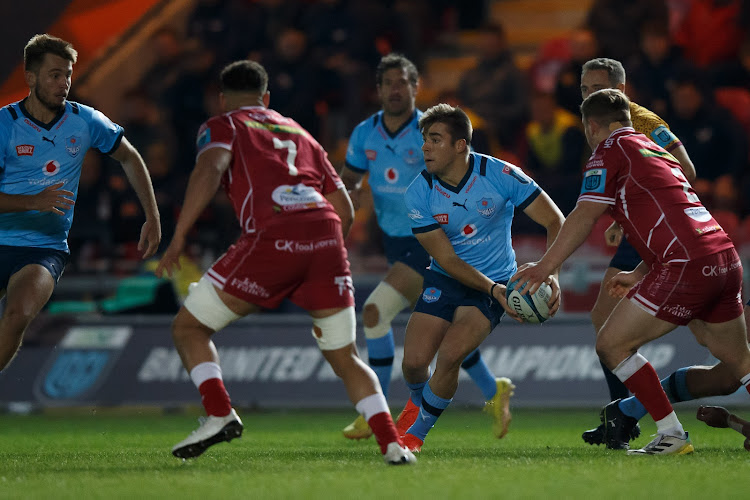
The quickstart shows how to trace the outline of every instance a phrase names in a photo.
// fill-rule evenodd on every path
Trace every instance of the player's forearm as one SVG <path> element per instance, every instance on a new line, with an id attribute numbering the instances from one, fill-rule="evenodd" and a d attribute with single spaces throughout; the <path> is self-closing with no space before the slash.
<path id="1" fill-rule="evenodd" d="M 685 147 L 680 145 L 671 152 L 671 153 L 680 163 L 683 170 L 685 176 L 689 183 L 693 183 L 697 176 L 696 170 L 689 156 Z"/>
<path id="2" fill-rule="evenodd" d="M 121 163 L 122 167 L 142 206 L 147 220 L 151 220 L 158 221 L 160 217 L 151 179 L 145 164 L 139 154 L 136 152 Z"/>
<path id="3" fill-rule="evenodd" d="M 570 214 L 562 225 L 554 241 L 540 261 L 540 265 L 544 265 L 544 269 L 550 269 L 550 272 L 559 269 L 563 262 L 569 258 L 572 254 L 586 239 L 589 235 L 598 217 L 586 212 L 581 209 L 579 204 Z"/>
<path id="4" fill-rule="evenodd" d="M 0 213 L 20 212 L 25 211 L 34 210 L 33 203 L 33 195 L 15 195 L 3 193 L 0 193 Z"/>
<path id="5" fill-rule="evenodd" d="M 466 286 L 488 294 L 494 282 L 484 274 L 472 266 L 456 255 L 453 256 L 436 259 L 439 265 L 454 278 Z"/>
<path id="6" fill-rule="evenodd" d="M 182 206 L 174 234 L 175 239 L 180 238 L 184 240 L 192 227 L 196 221 L 214 197 L 219 187 L 221 180 L 222 172 L 214 168 L 210 165 L 202 165 L 200 164 L 195 167 L 190 177 L 186 191 L 184 202 Z"/>

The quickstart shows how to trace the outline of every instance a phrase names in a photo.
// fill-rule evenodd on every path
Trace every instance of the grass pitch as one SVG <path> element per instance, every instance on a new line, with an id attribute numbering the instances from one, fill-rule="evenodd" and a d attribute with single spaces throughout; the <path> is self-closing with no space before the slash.
<path id="1" fill-rule="evenodd" d="M 694 419 L 695 409 L 685 408 L 678 413 L 693 439 L 697 453 L 678 457 L 635 457 L 582 443 L 580 433 L 598 423 L 597 410 L 516 410 L 510 432 L 502 441 L 492 438 L 489 418 L 477 409 L 449 408 L 430 434 L 415 467 L 385 467 L 373 439 L 357 442 L 345 440 L 339 431 L 354 418 L 354 412 L 241 412 L 245 427 L 244 438 L 215 446 L 196 459 L 184 462 L 171 456 L 170 448 L 198 425 L 193 416 L 137 414 L 120 417 L 98 413 L 59 416 L 37 415 L 0 415 L 0 498 L 201 498 L 285 498 L 368 499 L 587 498 L 742 498 L 748 496 L 750 454 L 742 448 L 743 437 L 728 429 L 712 429 Z M 644 418 L 643 433 L 635 444 L 646 444 L 656 427 Z"/>

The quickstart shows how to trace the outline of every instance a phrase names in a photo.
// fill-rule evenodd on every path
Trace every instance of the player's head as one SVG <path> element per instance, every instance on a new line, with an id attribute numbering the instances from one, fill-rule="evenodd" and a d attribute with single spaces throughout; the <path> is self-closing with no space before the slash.
<path id="1" fill-rule="evenodd" d="M 30 95 L 48 109 L 52 111 L 57 111 L 62 108 L 70 90 L 73 64 L 77 61 L 77 52 L 69 42 L 47 34 L 38 34 L 31 38 L 24 48 L 24 65 L 26 82 L 30 90 Z"/>
<path id="2" fill-rule="evenodd" d="M 464 111 L 457 107 L 442 103 L 429 108 L 420 118 L 419 127 L 422 132 L 424 143 L 422 148 L 427 172 L 438 175 L 445 174 L 455 163 L 459 159 L 466 159 L 469 153 L 472 135 L 472 127 L 470 119 Z"/>
<path id="3" fill-rule="evenodd" d="M 389 115 L 397 116 L 414 113 L 419 74 L 417 68 L 411 61 L 401 54 L 392 53 L 383 57 L 377 67 L 376 72 L 377 92 L 381 102 L 384 112 Z"/>
<path id="4" fill-rule="evenodd" d="M 585 99 L 593 92 L 603 89 L 617 89 L 624 93 L 626 80 L 625 71 L 622 64 L 617 60 L 606 58 L 597 58 L 588 61 L 582 66 L 581 83 L 581 90 L 582 98 Z"/>
<path id="5" fill-rule="evenodd" d="M 580 108 L 587 140 L 592 150 L 602 141 L 606 139 L 613 131 L 624 126 L 632 126 L 630 115 L 630 102 L 626 95 L 617 89 L 603 89 L 593 93 L 583 101 Z"/>
<path id="6" fill-rule="evenodd" d="M 220 98 L 222 107 L 226 112 L 243 106 L 258 105 L 268 106 L 270 95 L 268 91 L 268 75 L 264 67 L 255 61 L 245 60 L 240 60 L 229 64 L 220 72 Z"/>

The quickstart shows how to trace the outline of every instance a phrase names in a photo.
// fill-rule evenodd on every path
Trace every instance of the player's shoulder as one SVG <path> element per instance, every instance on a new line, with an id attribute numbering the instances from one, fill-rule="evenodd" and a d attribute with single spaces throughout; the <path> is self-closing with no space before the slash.
<path id="1" fill-rule="evenodd" d="M 9 127 L 21 116 L 21 112 L 18 106 L 18 102 L 16 102 L 3 106 L 0 110 L 0 124 L 4 127 Z"/>
<path id="2" fill-rule="evenodd" d="M 103 114 L 95 108 L 75 101 L 66 101 L 66 111 L 78 116 L 87 121 L 88 121 Z"/>
<path id="3" fill-rule="evenodd" d="M 654 130 L 660 126 L 664 126 L 668 128 L 667 124 L 659 115 L 652 111 L 631 101 L 630 106 L 631 121 L 634 129 L 638 132 L 648 135 Z"/>
<path id="4" fill-rule="evenodd" d="M 383 111 L 381 110 L 375 113 L 374 113 L 363 120 L 355 126 L 354 130 L 352 135 L 358 134 L 362 135 L 367 134 L 374 130 L 377 126 L 382 120 Z"/>

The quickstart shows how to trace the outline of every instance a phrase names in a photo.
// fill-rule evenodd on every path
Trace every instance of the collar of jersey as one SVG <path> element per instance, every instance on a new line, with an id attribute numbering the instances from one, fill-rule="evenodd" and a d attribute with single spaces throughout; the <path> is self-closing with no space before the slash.
<path id="1" fill-rule="evenodd" d="M 445 189 L 455 193 L 459 193 L 463 188 L 466 184 L 473 173 L 474 163 L 474 154 L 470 154 L 469 159 L 469 163 L 468 168 L 466 173 L 458 185 L 455 187 L 442 181 L 439 177 L 435 176 L 437 180 Z"/>
<path id="2" fill-rule="evenodd" d="M 66 100 L 64 105 L 61 110 L 50 123 L 46 124 L 35 119 L 26 109 L 24 104 L 27 98 L 25 98 L 17 103 L 19 108 L 26 118 L 45 130 L 49 130 L 57 123 L 67 110 L 68 105 L 68 101 Z"/>
<path id="3" fill-rule="evenodd" d="M 417 110 L 415 109 L 413 114 L 411 118 L 403 123 L 397 130 L 391 133 L 385 125 L 383 119 L 382 114 L 383 116 L 383 111 L 380 112 L 379 117 L 379 121 L 382 126 L 382 128 L 388 136 L 392 139 L 396 138 L 402 131 L 414 121 L 417 115 Z"/>

